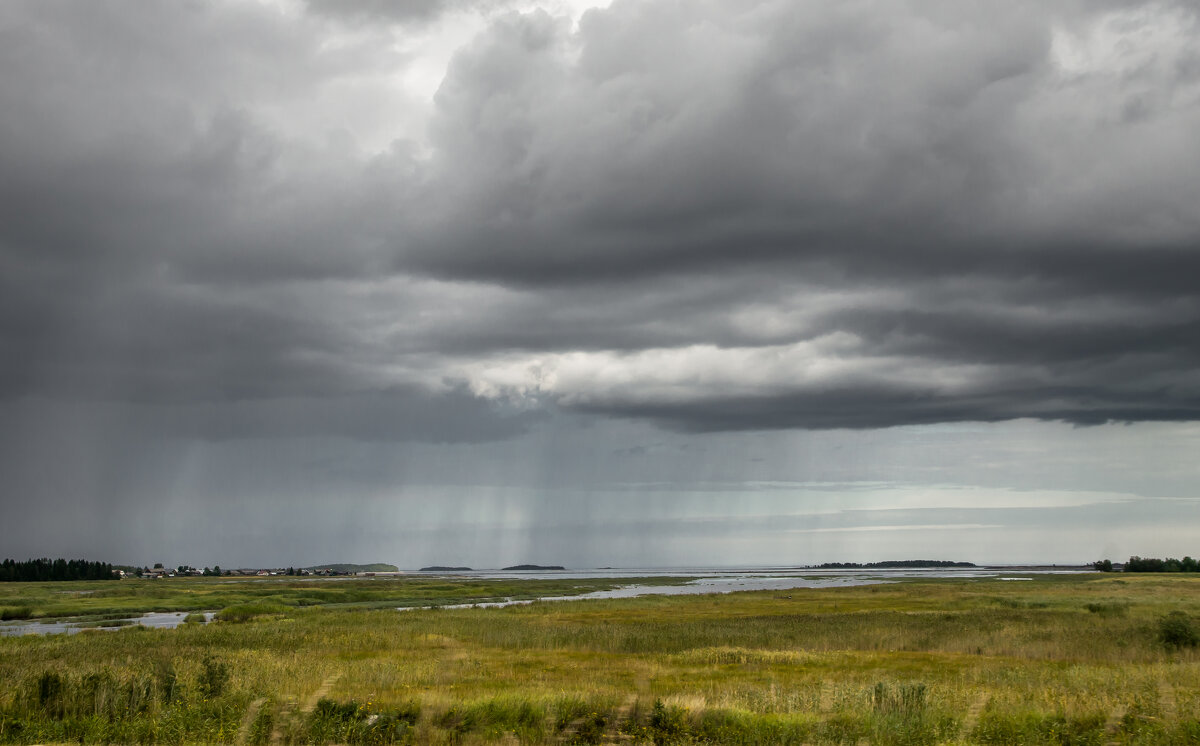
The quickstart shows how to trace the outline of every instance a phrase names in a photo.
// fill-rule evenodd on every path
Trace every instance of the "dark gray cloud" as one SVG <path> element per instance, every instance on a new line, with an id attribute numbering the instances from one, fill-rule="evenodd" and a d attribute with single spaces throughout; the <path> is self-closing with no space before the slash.
<path id="1" fill-rule="evenodd" d="M 307 0 L 307 7 L 318 14 L 347 18 L 369 20 L 390 20 L 403 22 L 420 21 L 427 21 L 438 16 L 453 4 L 447 0 L 415 0 L 411 2 L 396 3 L 383 0 L 350 0 L 346 3 L 335 0 Z"/>
<path id="2" fill-rule="evenodd" d="M 681 429 L 863 427 L 1027 416 L 1089 424 L 1111 420 L 1196 419 L 1200 406 L 1195 380 L 1200 303 L 1193 277 L 1200 268 L 1200 190 L 1189 132 L 1200 123 L 1195 12 L 1180 5 L 989 6 L 815 8 L 803 5 L 618 3 L 584 17 L 578 31 L 538 14 L 503 19 L 456 57 L 436 98 L 434 175 L 449 200 L 423 214 L 423 231 L 403 244 L 399 262 L 445 277 L 465 277 L 531 289 L 604 287 L 622 302 L 654 283 L 738 282 L 743 294 L 692 305 L 693 316 L 657 314 L 658 340 L 644 340 L 632 312 L 606 354 L 571 354 L 590 349 L 586 324 L 537 366 L 538 387 L 569 407 L 659 421 Z M 552 330 L 553 322 L 521 329 Z"/>
<path id="3" fill-rule="evenodd" d="M 305 0 L 306 7 L 316 15 L 356 22 L 387 22 L 414 25 L 426 24 L 439 18 L 449 12 L 474 11 L 493 11 L 505 6 L 504 0 L 407 0 L 403 2 L 392 2 L 388 0 Z"/>
<path id="4" fill-rule="evenodd" d="M 1195 11 L 1184 3 L 827 4 L 617 2 L 572 21 L 544 11 L 501 14 L 488 5 L 483 33 L 453 55 L 433 102 L 420 102 L 398 82 L 419 66 L 404 31 L 468 9 L 463 3 L 311 3 L 296 8 L 224 3 L 137 8 L 125 3 L 8 3 L 0 16 L 0 396 L 179 407 L 187 416 L 152 416 L 146 430 L 213 439 L 328 434 L 367 439 L 476 440 L 520 431 L 531 412 L 560 409 L 653 421 L 684 431 L 885 426 L 1030 417 L 1080 422 L 1200 419 L 1200 250 L 1200 150 L 1200 52 Z"/>

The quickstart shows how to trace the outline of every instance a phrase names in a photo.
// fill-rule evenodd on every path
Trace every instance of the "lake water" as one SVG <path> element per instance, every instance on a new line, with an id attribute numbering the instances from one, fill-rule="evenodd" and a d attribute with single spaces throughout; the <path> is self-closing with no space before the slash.
<path id="1" fill-rule="evenodd" d="M 784 591 L 803 588 L 828 588 L 892 583 L 911 578 L 940 578 L 1030 580 L 1032 575 L 1089 572 L 1090 567 L 1003 567 L 822 570 L 784 567 L 754 568 L 651 568 L 544 571 L 510 571 L 432 572 L 419 575 L 481 579 L 580 579 L 629 578 L 641 581 L 613 589 L 568 596 L 548 596 L 535 599 L 516 599 L 442 606 L 442 608 L 490 608 L 528 604 L 538 601 L 627 598 L 649 595 L 682 595 L 724 593 L 743 591 Z M 695 578 L 685 584 L 655 585 L 652 579 L 690 577 Z M 420 609 L 428 606 L 397 607 L 401 610 Z"/>
<path id="2" fill-rule="evenodd" d="M 68 620 L 5 622 L 0 624 L 0 636 L 19 636 L 33 634 L 53 634 L 60 633 L 73 634 L 89 629 L 107 630 L 111 631 L 135 624 L 148 627 L 172 629 L 184 623 L 184 619 L 190 612 L 151 612 L 123 619 L 107 620 L 103 623 L 116 623 L 117 626 L 91 626 L 95 622 L 73 622 Z M 205 623 L 212 620 L 216 612 L 204 612 Z"/>

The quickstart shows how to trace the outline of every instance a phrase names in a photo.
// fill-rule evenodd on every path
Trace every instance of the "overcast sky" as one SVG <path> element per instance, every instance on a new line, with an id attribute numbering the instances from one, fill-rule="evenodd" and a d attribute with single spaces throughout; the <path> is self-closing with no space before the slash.
<path id="1" fill-rule="evenodd" d="M 589 566 L 781 564 L 914 558 L 1058 563 L 1200 553 L 1200 23 L 1194 2 L 634 0 L 311 0 L 176 2 L 7 0 L 0 14 L 0 556 L 82 556 L 114 562 L 241 566 L 360 561 L 493 567 L 520 562 Z"/>

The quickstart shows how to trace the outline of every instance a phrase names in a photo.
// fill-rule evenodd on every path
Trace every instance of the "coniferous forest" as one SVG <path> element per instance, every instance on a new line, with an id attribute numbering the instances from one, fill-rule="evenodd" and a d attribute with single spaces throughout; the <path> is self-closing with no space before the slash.
<path id="1" fill-rule="evenodd" d="M 110 580 L 114 578 L 114 570 L 112 564 L 78 559 L 67 560 L 61 558 L 53 560 L 42 558 L 21 562 L 6 558 L 0 565 L 0 582 L 23 582 L 89 580 Z"/>

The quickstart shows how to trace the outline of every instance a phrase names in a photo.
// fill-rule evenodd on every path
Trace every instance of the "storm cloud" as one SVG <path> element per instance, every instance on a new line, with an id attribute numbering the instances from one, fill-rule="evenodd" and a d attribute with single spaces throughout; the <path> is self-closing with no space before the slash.
<path id="1" fill-rule="evenodd" d="M 225 3 L 147 5 L 107 2 L 10 2 L 0 17 L 0 395 L 11 401 L 63 400 L 242 412 L 213 425 L 212 416 L 158 417 L 152 430 L 177 421 L 181 438 L 345 433 L 369 439 L 475 440 L 518 433 L 541 412 L 642 419 L 682 431 L 851 428 L 1032 418 L 1083 424 L 1200 418 L 1200 147 L 1200 47 L 1196 13 L 1188 3 L 939 3 L 615 2 L 574 17 L 508 3 Z M 420 96 L 418 44 L 450 13 L 472 18 L 478 33 L 450 49 L 433 98 Z"/>

